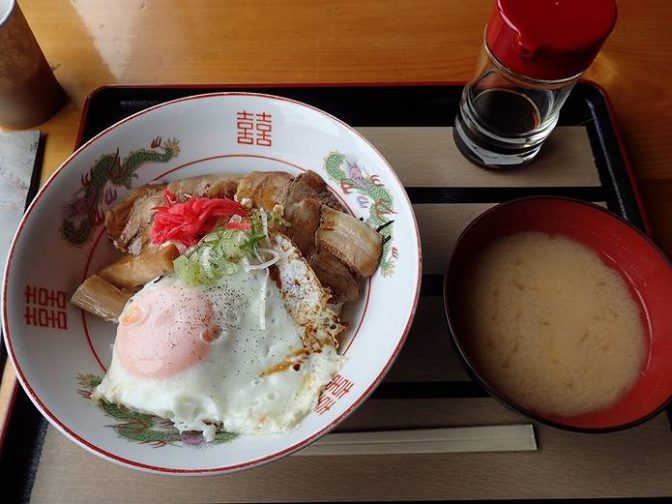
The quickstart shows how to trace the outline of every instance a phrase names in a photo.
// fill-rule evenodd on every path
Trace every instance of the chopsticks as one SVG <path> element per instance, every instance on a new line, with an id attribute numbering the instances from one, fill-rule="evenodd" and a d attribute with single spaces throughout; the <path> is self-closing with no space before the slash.
<path id="1" fill-rule="evenodd" d="M 488 426 L 380 431 L 370 431 L 328 434 L 311 445 L 296 453 L 296 456 L 368 455 L 405 454 L 503 452 L 528 451 L 537 451 L 537 444 L 532 424 L 517 425 Z"/>

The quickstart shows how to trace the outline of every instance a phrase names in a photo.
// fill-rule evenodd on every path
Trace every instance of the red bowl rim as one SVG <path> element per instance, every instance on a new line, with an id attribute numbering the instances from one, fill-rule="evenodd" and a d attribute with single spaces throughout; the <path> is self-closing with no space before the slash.
<path id="1" fill-rule="evenodd" d="M 607 427 L 583 427 L 566 424 L 546 418 L 521 406 L 499 391 L 484 378 L 469 358 L 458 339 L 456 329 L 451 319 L 447 293 L 449 286 L 449 274 L 454 261 L 456 251 L 463 240 L 481 220 L 493 213 L 512 205 L 531 200 L 540 200 L 563 201 L 600 211 L 617 220 L 636 232 L 658 255 L 667 266 L 672 270 L 672 263 L 662 251 L 651 239 L 648 235 L 629 222 L 605 208 L 596 204 L 568 197 L 539 195 L 518 198 L 503 202 L 486 210 L 470 222 L 460 234 L 454 246 L 449 255 L 447 266 L 443 281 L 443 298 L 444 312 L 450 335 L 451 345 L 472 378 L 491 396 L 499 401 L 509 409 L 533 421 L 563 430 L 584 433 L 608 433 L 628 429 L 644 423 L 663 412 L 672 402 L 672 393 L 660 405 L 647 414 L 630 422 Z"/>

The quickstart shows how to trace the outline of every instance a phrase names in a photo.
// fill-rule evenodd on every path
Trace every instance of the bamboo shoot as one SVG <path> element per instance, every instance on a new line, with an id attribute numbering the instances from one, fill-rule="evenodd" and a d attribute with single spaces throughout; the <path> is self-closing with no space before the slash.
<path id="1" fill-rule="evenodd" d="M 173 262 L 180 254 L 176 246 L 172 243 L 157 249 L 147 249 L 137 256 L 129 255 L 124 257 L 102 269 L 98 274 L 99 277 L 120 289 L 132 289 L 140 286 L 157 277 L 173 271 Z"/>
<path id="2" fill-rule="evenodd" d="M 80 285 L 71 298 L 71 302 L 75 305 L 86 311 L 107 321 L 116 322 L 124 307 L 129 298 L 133 295 L 131 292 L 122 291 L 97 275 L 93 275 L 88 278 Z"/>

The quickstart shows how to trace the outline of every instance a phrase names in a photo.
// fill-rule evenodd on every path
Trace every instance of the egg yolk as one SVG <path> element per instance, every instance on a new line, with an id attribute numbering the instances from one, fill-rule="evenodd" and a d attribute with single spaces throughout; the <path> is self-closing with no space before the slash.
<path id="1" fill-rule="evenodd" d="M 219 335 L 219 328 L 214 324 L 215 316 L 211 302 L 197 291 L 177 285 L 158 287 L 136 296 L 120 316 L 116 340 L 116 350 L 118 358 L 127 371 L 141 377 L 160 378 L 169 377 L 195 364 L 207 355 L 210 345 Z"/>

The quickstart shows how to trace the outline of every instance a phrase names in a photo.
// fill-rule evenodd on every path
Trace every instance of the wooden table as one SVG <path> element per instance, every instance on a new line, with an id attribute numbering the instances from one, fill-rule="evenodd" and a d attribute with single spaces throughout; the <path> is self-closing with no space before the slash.
<path id="1" fill-rule="evenodd" d="M 277 0 L 193 1 L 167 0 L 117 0 L 109 3 L 92 0 L 24 0 L 19 2 L 57 77 L 72 98 L 72 103 L 41 128 L 48 135 L 43 173 L 45 179 L 72 150 L 81 105 L 87 94 L 99 86 L 112 83 L 248 83 L 448 81 L 468 80 L 472 74 L 493 0 Z M 672 252 L 672 66 L 672 39 L 669 35 L 672 18 L 672 3 L 668 0 L 618 0 L 620 22 L 586 76 L 602 85 L 610 95 L 658 241 L 669 256 Z"/>
<path id="2" fill-rule="evenodd" d="M 163 83 L 316 83 L 461 81 L 470 79 L 482 40 L 482 32 L 493 0 L 277 0 L 208 1 L 150 0 L 117 0 L 109 3 L 92 0 L 23 0 L 19 2 L 59 81 L 72 99 L 54 118 L 38 128 L 46 135 L 43 180 L 47 178 L 72 151 L 82 103 L 93 88 L 110 83 L 156 84 Z M 586 76 L 603 86 L 610 95 L 657 240 L 668 255 L 672 253 L 672 97 L 670 60 L 672 49 L 669 27 L 672 20 L 672 3 L 668 0 L 619 0 L 619 24 Z M 7 406 L 7 380 L 3 380 L 4 392 L 0 390 L 0 419 Z"/>

